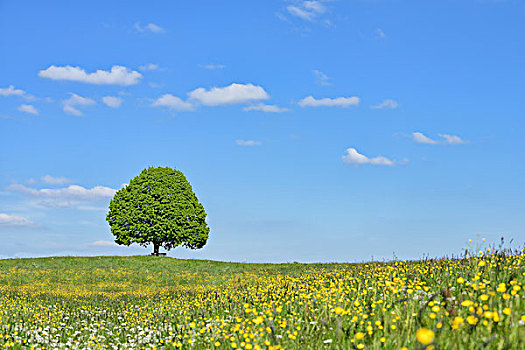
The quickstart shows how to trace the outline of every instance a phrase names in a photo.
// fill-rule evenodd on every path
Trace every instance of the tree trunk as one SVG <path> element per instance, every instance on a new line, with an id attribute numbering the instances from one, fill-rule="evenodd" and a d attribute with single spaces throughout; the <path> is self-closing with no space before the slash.
<path id="1" fill-rule="evenodd" d="M 157 243 L 153 243 L 154 245 L 154 250 L 153 254 L 154 256 L 158 256 L 159 254 L 159 244 Z"/>

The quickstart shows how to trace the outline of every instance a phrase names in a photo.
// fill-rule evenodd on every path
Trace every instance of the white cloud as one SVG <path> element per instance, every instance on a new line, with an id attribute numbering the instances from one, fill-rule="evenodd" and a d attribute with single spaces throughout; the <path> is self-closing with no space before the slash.
<path id="1" fill-rule="evenodd" d="M 287 8 L 288 12 L 294 16 L 307 20 L 311 21 L 316 15 L 315 13 L 307 11 L 299 7 L 290 5 L 291 6 L 287 6 Z"/>
<path id="2" fill-rule="evenodd" d="M 54 177 L 50 175 L 46 175 L 42 177 L 41 176 L 41 180 L 46 183 L 49 184 L 57 185 L 61 184 L 70 183 L 73 181 L 69 179 L 64 177 Z"/>
<path id="3" fill-rule="evenodd" d="M 190 98 L 198 101 L 202 104 L 208 106 L 214 106 L 232 104 L 241 104 L 261 100 L 269 99 L 269 95 L 262 87 L 251 84 L 240 84 L 234 83 L 225 87 L 214 87 L 209 90 L 202 88 L 198 88 L 188 93 Z"/>
<path id="4" fill-rule="evenodd" d="M 17 96 L 21 96 L 25 94 L 25 91 L 20 89 L 15 89 L 13 85 L 11 85 L 7 88 L 0 88 L 0 95 L 3 96 L 13 96 L 11 95 Z"/>
<path id="5" fill-rule="evenodd" d="M 302 107 L 311 107 L 330 106 L 328 107 L 336 106 L 340 107 L 357 106 L 360 102 L 360 98 L 355 96 L 349 97 L 325 98 L 320 99 L 316 99 L 312 96 L 308 96 L 299 101 L 298 105 Z"/>
<path id="6" fill-rule="evenodd" d="M 420 132 L 414 132 L 412 133 L 413 139 L 414 141 L 418 143 L 432 144 L 436 144 L 439 142 L 426 136 Z"/>
<path id="7" fill-rule="evenodd" d="M 260 111 L 264 112 L 277 113 L 289 111 L 289 109 L 276 106 L 277 105 L 268 105 L 260 103 L 260 104 L 255 105 L 246 107 L 243 108 L 244 111 Z"/>
<path id="8" fill-rule="evenodd" d="M 208 64 L 206 65 L 200 65 L 201 68 L 207 69 L 209 70 L 222 69 L 226 68 L 226 65 L 220 64 Z"/>
<path id="9" fill-rule="evenodd" d="M 165 30 L 161 27 L 153 23 L 150 23 L 144 26 L 141 25 L 140 22 L 136 22 L 134 26 L 135 30 L 139 32 L 149 32 L 158 34 L 165 33 Z"/>
<path id="10" fill-rule="evenodd" d="M 287 11 L 292 15 L 308 21 L 312 21 L 321 14 L 326 11 L 326 7 L 319 1 L 310 0 L 312 1 L 300 1 L 293 5 L 286 6 Z"/>
<path id="11" fill-rule="evenodd" d="M 91 246 L 106 247 L 116 247 L 118 246 L 115 242 L 111 241 L 105 241 L 101 240 L 99 241 L 95 241 L 90 244 Z"/>
<path id="12" fill-rule="evenodd" d="M 245 140 L 236 140 L 236 144 L 240 146 L 260 146 L 261 144 L 261 142 L 259 141 L 249 140 L 243 141 Z"/>
<path id="13" fill-rule="evenodd" d="M 102 98 L 103 103 L 112 108 L 117 108 L 120 106 L 123 101 L 123 99 L 119 97 L 111 96 L 106 96 Z"/>
<path id="14" fill-rule="evenodd" d="M 418 143 L 433 144 L 451 144 L 449 145 L 465 144 L 469 142 L 460 138 L 459 136 L 446 134 L 439 134 L 437 135 L 445 140 L 437 140 L 430 138 L 426 136 L 420 132 L 413 132 L 412 135 L 413 140 Z"/>
<path id="15" fill-rule="evenodd" d="M 160 67 L 156 64 L 149 63 L 149 64 L 139 66 L 139 70 L 144 71 L 149 71 L 158 70 L 159 68 Z"/>
<path id="16" fill-rule="evenodd" d="M 20 106 L 19 105 L 18 110 L 23 112 L 28 113 L 35 115 L 38 115 L 39 113 L 37 109 L 32 105 L 26 105 L 24 104 Z"/>
<path id="17" fill-rule="evenodd" d="M 194 109 L 194 105 L 190 102 L 184 101 L 180 98 L 169 94 L 164 94 L 153 102 L 152 106 L 157 107 L 166 107 L 173 110 L 178 111 L 191 111 Z"/>
<path id="18" fill-rule="evenodd" d="M 54 80 L 60 80 L 73 81 L 92 84 L 121 85 L 128 86 L 138 84 L 143 75 L 136 71 L 132 71 L 125 67 L 116 65 L 111 68 L 111 71 L 98 70 L 93 73 L 88 73 L 83 69 L 79 67 L 65 66 L 61 67 L 52 65 L 48 68 L 40 71 L 38 75 L 41 77 L 48 78 Z"/>
<path id="19" fill-rule="evenodd" d="M 333 85 L 328 81 L 332 78 L 330 77 L 329 77 L 325 74 L 322 72 L 318 70 L 313 70 L 314 73 L 316 77 L 316 83 L 322 86 L 328 86 Z"/>
<path id="20" fill-rule="evenodd" d="M 378 104 L 373 106 L 371 106 L 371 108 L 376 109 L 394 109 L 400 106 L 399 105 L 395 100 L 391 99 L 387 99 Z"/>
<path id="21" fill-rule="evenodd" d="M 117 190 L 103 186 L 96 186 L 90 189 L 77 185 L 70 185 L 70 186 L 58 189 L 35 189 L 19 184 L 13 184 L 5 188 L 10 191 L 16 191 L 28 194 L 32 196 L 46 198 L 81 200 L 87 201 L 104 199 L 113 197 Z"/>
<path id="22" fill-rule="evenodd" d="M 0 213 L 0 227 L 2 226 L 23 227 L 36 227 L 37 225 L 33 222 L 29 220 L 28 219 L 18 215 L 13 215 L 4 213 Z"/>
<path id="23" fill-rule="evenodd" d="M 359 153 L 355 148 L 348 148 L 346 151 L 346 155 L 343 155 L 342 158 L 345 163 L 358 165 L 363 164 L 383 165 L 392 166 L 395 164 L 394 161 L 390 160 L 387 158 L 382 156 L 378 156 L 373 158 L 370 158 L 364 155 Z"/>
<path id="24" fill-rule="evenodd" d="M 96 103 L 94 100 L 77 95 L 73 93 L 72 93 L 70 98 L 62 101 L 63 107 L 64 112 L 78 116 L 82 116 L 84 114 L 79 110 L 74 106 L 87 106 L 92 105 Z"/>
<path id="25" fill-rule="evenodd" d="M 465 140 L 464 140 L 459 137 L 455 135 L 443 134 L 439 134 L 437 135 L 445 139 L 443 142 L 447 144 L 465 144 L 469 142 Z"/>
<path id="26" fill-rule="evenodd" d="M 77 116 L 82 116 L 83 114 L 83 113 L 74 107 L 70 105 L 64 105 L 63 107 L 63 111 L 69 114 Z"/>

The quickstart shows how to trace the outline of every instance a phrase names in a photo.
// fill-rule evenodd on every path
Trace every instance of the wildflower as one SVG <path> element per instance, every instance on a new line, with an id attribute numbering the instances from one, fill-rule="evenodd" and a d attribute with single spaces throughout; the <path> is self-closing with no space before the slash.
<path id="1" fill-rule="evenodd" d="M 336 314 L 341 315 L 344 311 L 344 309 L 338 306 L 333 310 Z"/>
<path id="2" fill-rule="evenodd" d="M 416 333 L 416 339 L 421 343 L 425 345 L 427 345 L 433 342 L 434 338 L 434 333 L 433 331 L 423 327 L 423 328 L 418 329 Z"/>
<path id="3" fill-rule="evenodd" d="M 474 304 L 473 302 L 469 300 L 466 300 L 462 302 L 461 305 L 465 307 L 469 307 L 473 305 Z"/>
<path id="4" fill-rule="evenodd" d="M 472 315 L 469 315 L 467 318 L 467 322 L 471 325 L 476 325 L 478 322 L 478 318 Z"/>

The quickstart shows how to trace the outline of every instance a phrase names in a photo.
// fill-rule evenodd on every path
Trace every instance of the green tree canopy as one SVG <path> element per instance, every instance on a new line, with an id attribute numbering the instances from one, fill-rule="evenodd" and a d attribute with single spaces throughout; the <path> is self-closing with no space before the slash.
<path id="1" fill-rule="evenodd" d="M 202 248 L 206 243 L 208 236 L 209 228 L 206 222 L 206 214 L 204 208 L 199 202 L 190 185 L 182 172 L 166 167 L 150 168 L 143 170 L 141 174 L 131 180 L 127 186 L 117 191 L 110 203 L 109 210 L 106 218 L 115 237 L 115 243 L 128 246 L 134 242 L 144 246 L 153 244 L 154 254 L 158 256 L 159 246 L 169 250 L 180 245 L 193 249 Z"/>

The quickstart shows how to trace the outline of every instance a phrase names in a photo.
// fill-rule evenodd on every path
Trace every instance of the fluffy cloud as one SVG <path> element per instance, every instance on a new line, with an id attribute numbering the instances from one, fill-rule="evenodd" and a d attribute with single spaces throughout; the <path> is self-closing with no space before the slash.
<path id="1" fill-rule="evenodd" d="M 41 180 L 46 183 L 49 184 L 57 185 L 61 184 L 70 183 L 73 181 L 69 179 L 64 177 L 54 177 L 50 175 L 46 175 L 42 177 L 41 176 Z"/>
<path id="2" fill-rule="evenodd" d="M 395 100 L 391 99 L 387 99 L 377 105 L 371 106 L 371 108 L 376 109 L 394 109 L 398 107 L 400 105 Z"/>
<path id="3" fill-rule="evenodd" d="M 135 23 L 134 27 L 137 32 L 149 32 L 158 34 L 165 33 L 165 30 L 161 27 L 155 24 L 151 23 L 148 24 L 143 26 L 138 22 L 136 23 Z"/>
<path id="4" fill-rule="evenodd" d="M 28 219 L 18 215 L 13 215 L 4 213 L 0 213 L 0 227 L 2 226 L 23 227 L 33 227 L 37 226 L 35 223 L 29 220 Z"/>
<path id="5" fill-rule="evenodd" d="M 192 111 L 194 108 L 194 104 L 184 101 L 180 98 L 169 94 L 164 94 L 153 102 L 152 106 L 157 107 L 166 107 L 173 110 L 178 111 Z"/>
<path id="6" fill-rule="evenodd" d="M 188 96 L 206 106 L 213 106 L 233 104 L 240 104 L 269 99 L 269 95 L 262 87 L 251 84 L 240 84 L 234 83 L 225 87 L 214 87 L 209 90 L 202 88 L 198 88 L 188 93 Z"/>
<path id="7" fill-rule="evenodd" d="M 260 141 L 248 140 L 236 140 L 236 144 L 240 146 L 260 146 L 261 144 L 261 142 Z"/>
<path id="8" fill-rule="evenodd" d="M 309 0 L 311 1 L 300 1 L 293 5 L 286 6 L 287 11 L 292 15 L 308 21 L 312 21 L 318 16 L 326 11 L 326 7 L 319 1 Z"/>
<path id="9" fill-rule="evenodd" d="M 36 197 L 68 200 L 66 199 L 87 201 L 104 199 L 113 197 L 116 191 L 115 189 L 103 186 L 96 186 L 90 189 L 77 185 L 71 185 L 67 187 L 56 189 L 35 189 L 19 184 L 12 184 L 6 188 L 7 190 L 21 192 Z"/>
<path id="10" fill-rule="evenodd" d="M 89 98 L 86 98 L 72 93 L 70 98 L 62 101 L 63 107 L 64 112 L 74 115 L 78 116 L 82 116 L 84 114 L 79 110 L 74 106 L 87 106 L 92 105 L 96 103 L 95 101 Z"/>
<path id="11" fill-rule="evenodd" d="M 25 94 L 25 91 L 20 89 L 15 89 L 13 85 L 11 85 L 7 88 L 0 88 L 0 95 L 3 96 L 13 96 L 11 95 L 17 96 L 21 96 Z"/>
<path id="12" fill-rule="evenodd" d="M 285 112 L 289 110 L 290 109 L 286 108 L 279 107 L 275 105 L 270 105 L 262 104 L 263 103 L 255 105 L 246 107 L 243 108 L 244 111 L 258 111 L 274 113 Z"/>
<path id="13" fill-rule="evenodd" d="M 430 138 L 426 136 L 420 132 L 413 132 L 412 135 L 413 140 L 418 143 L 433 144 L 451 144 L 449 145 L 465 144 L 469 142 L 458 137 L 460 136 L 445 134 L 439 134 L 437 135 L 445 140 L 437 140 Z"/>
<path id="14" fill-rule="evenodd" d="M 332 106 L 342 107 L 357 106 L 360 102 L 360 98 L 355 96 L 349 97 L 325 98 L 320 99 L 316 99 L 312 96 L 308 96 L 299 101 L 298 105 L 302 107 L 318 107 L 325 106 L 334 107 Z"/>
<path id="15" fill-rule="evenodd" d="M 119 97 L 111 96 L 106 96 L 102 98 L 103 103 L 112 108 L 117 108 L 120 106 L 123 101 L 123 99 Z"/>
<path id="16" fill-rule="evenodd" d="M 39 77 L 48 78 L 54 80 L 60 80 L 73 81 L 92 84 L 121 85 L 126 86 L 138 84 L 143 75 L 136 71 L 132 71 L 125 67 L 116 65 L 111 68 L 111 71 L 98 70 L 93 73 L 88 73 L 83 69 L 79 67 L 65 66 L 61 67 L 52 65 L 48 68 L 39 72 Z"/>
<path id="17" fill-rule="evenodd" d="M 20 111 L 31 114 L 36 115 L 40 114 L 39 113 L 37 109 L 32 105 L 26 105 L 24 104 L 18 107 L 19 112 Z"/>
<path id="18" fill-rule="evenodd" d="M 358 165 L 363 164 L 383 165 L 392 166 L 395 164 L 394 161 L 390 160 L 387 158 L 382 156 L 378 156 L 373 158 L 370 158 L 364 155 L 359 153 L 355 148 L 348 148 L 346 151 L 346 155 L 343 155 L 342 158 L 345 163 Z"/>

